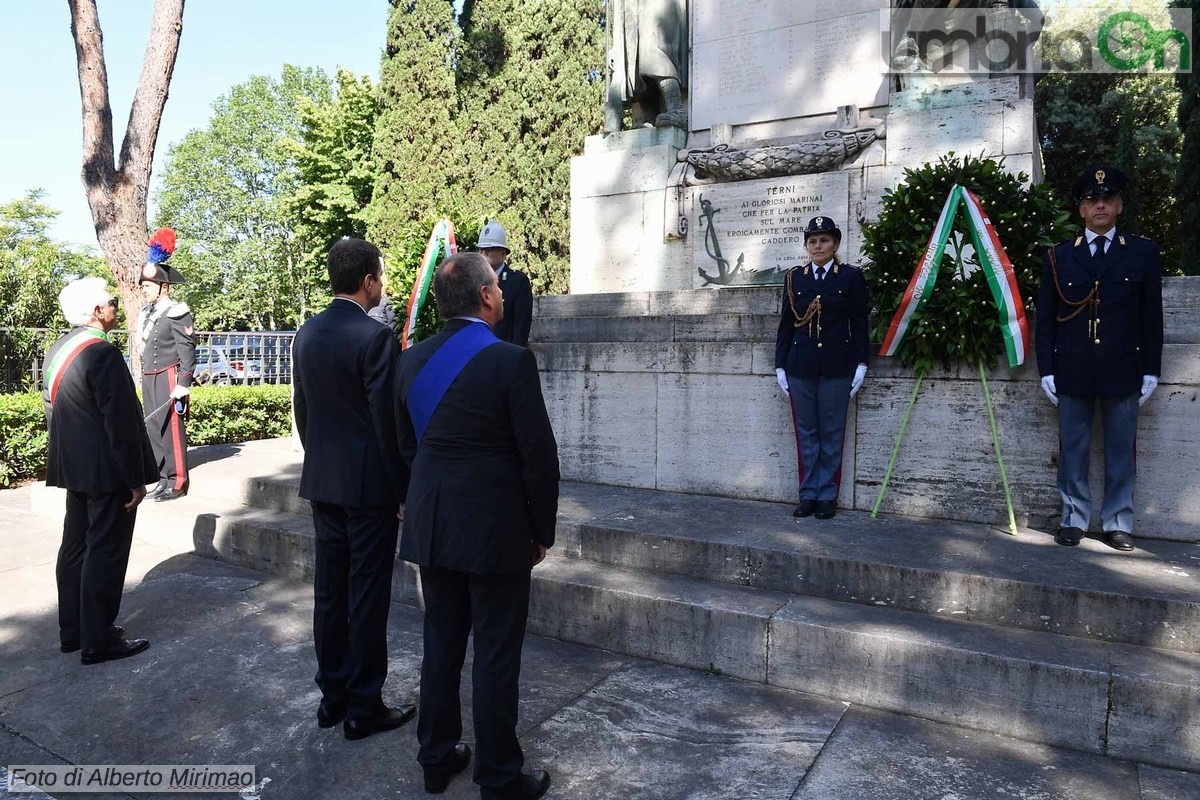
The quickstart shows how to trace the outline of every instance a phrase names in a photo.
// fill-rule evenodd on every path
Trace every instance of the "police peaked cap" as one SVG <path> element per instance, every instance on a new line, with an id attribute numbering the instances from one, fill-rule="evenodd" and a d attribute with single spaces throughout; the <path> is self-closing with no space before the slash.
<path id="1" fill-rule="evenodd" d="M 805 242 L 809 236 L 821 233 L 828 233 L 833 234 L 839 241 L 842 237 L 842 233 L 833 219 L 827 216 L 818 216 L 810 220 L 804 231 Z"/>
<path id="2" fill-rule="evenodd" d="M 1084 170 L 1074 184 L 1073 193 L 1077 202 L 1106 194 L 1121 194 L 1127 183 L 1126 175 L 1118 168 L 1111 165 L 1102 164 L 1091 166 Z"/>

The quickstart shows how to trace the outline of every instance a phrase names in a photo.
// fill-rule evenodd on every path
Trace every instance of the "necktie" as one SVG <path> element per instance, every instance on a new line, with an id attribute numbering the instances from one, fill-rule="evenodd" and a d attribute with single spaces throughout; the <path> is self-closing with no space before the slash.
<path id="1" fill-rule="evenodd" d="M 818 281 L 823 281 L 825 274 L 825 267 L 821 266 L 818 266 L 815 271 L 815 274 Z"/>
<path id="2" fill-rule="evenodd" d="M 1095 250 L 1093 254 L 1093 258 L 1103 258 L 1106 253 L 1107 237 L 1103 236 L 1099 236 L 1094 240 Z"/>

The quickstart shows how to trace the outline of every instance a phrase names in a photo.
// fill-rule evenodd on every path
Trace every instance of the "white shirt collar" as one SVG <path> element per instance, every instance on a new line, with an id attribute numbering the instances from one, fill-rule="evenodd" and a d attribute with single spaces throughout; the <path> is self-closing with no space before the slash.
<path id="1" fill-rule="evenodd" d="M 451 318 L 457 320 L 463 320 L 473 322 L 477 322 L 485 325 L 489 324 L 483 320 L 479 318 L 471 316 L 459 316 Z"/>
<path id="2" fill-rule="evenodd" d="M 1091 229 L 1085 229 L 1086 242 L 1090 245 L 1093 243 L 1095 239 L 1102 235 L 1107 238 L 1110 243 L 1114 241 L 1115 237 L 1115 224 L 1103 234 L 1094 233 Z"/>
<path id="3" fill-rule="evenodd" d="M 368 313 L 366 308 L 356 301 L 350 298 L 341 296 L 335 296 L 334 301 L 340 300 L 351 303 L 363 311 L 364 314 Z"/>

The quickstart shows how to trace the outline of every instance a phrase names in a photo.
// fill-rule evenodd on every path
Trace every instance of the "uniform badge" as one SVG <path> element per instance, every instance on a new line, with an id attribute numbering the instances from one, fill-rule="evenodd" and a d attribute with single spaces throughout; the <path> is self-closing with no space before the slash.
<path id="1" fill-rule="evenodd" d="M 1105 171 L 1101 169 L 1102 170 L 1096 170 L 1095 174 L 1095 178 L 1098 183 L 1103 183 L 1105 179 L 1106 175 Z"/>
<path id="2" fill-rule="evenodd" d="M 824 221 L 822 217 L 817 217 L 815 220 L 815 225 L 818 227 L 822 226 Z"/>
<path id="3" fill-rule="evenodd" d="M 142 271 L 142 277 L 147 280 L 153 280 L 157 275 L 158 270 L 155 264 L 146 263 Z"/>
<path id="4" fill-rule="evenodd" d="M 185 326 L 184 330 L 186 335 L 188 336 L 192 336 L 194 330 L 193 326 Z"/>

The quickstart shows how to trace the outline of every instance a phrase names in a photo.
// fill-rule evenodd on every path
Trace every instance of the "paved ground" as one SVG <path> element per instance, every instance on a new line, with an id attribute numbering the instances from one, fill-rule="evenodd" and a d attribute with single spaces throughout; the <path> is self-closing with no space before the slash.
<path id="1" fill-rule="evenodd" d="M 139 521 L 121 621 L 132 634 L 153 640 L 150 651 L 131 660 L 84 668 L 75 656 L 58 654 L 53 563 L 60 534 L 57 526 L 29 512 L 29 488 L 0 492 L 0 769 L 13 764 L 255 764 L 265 798 L 423 798 L 413 727 L 353 743 L 315 726 L 310 588 L 189 555 L 191 541 L 159 530 L 168 507 L 153 508 Z M 1200 776 L 1012 740 L 545 639 L 531 638 L 526 645 L 520 730 L 530 764 L 548 766 L 556 781 L 549 797 L 580 800 L 774 798 L 781 800 L 977 800 L 1173 800 L 1200 799 Z M 420 612 L 397 604 L 391 613 L 391 676 L 384 694 L 393 703 L 415 698 L 420 650 Z M 446 798 L 477 797 L 470 781 L 458 778 Z M 224 468 L 218 460 L 198 468 L 211 474 L 210 488 Z"/>

